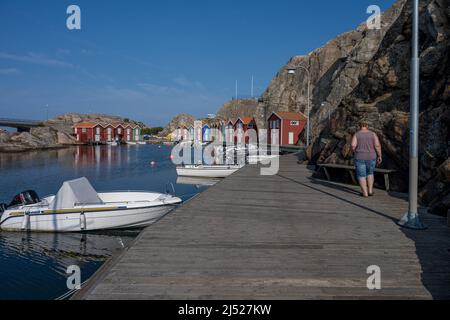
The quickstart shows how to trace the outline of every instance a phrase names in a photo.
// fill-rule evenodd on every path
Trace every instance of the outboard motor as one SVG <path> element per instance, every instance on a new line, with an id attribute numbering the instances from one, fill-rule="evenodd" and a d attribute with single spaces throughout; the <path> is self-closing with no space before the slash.
<path id="1" fill-rule="evenodd" d="M 38 203 L 41 201 L 39 197 L 36 192 L 32 190 L 28 190 L 28 191 L 21 192 L 21 193 L 15 196 L 11 202 L 8 207 L 11 207 L 23 205 L 29 205 Z"/>
<path id="2" fill-rule="evenodd" d="M 7 210 L 8 206 L 6 204 L 2 203 L 0 203 L 0 218 L 4 211 L 5 212 Z"/>

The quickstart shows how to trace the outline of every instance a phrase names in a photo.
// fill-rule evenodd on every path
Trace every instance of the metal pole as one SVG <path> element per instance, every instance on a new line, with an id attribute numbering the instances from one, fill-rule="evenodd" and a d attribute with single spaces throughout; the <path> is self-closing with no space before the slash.
<path id="1" fill-rule="evenodd" d="M 252 74 L 251 87 L 251 98 L 255 97 L 254 96 L 254 77 Z"/>
<path id="2" fill-rule="evenodd" d="M 307 87 L 308 92 L 307 97 L 308 101 L 307 120 L 307 145 L 309 148 L 310 142 L 310 91 L 311 83 L 310 75 L 309 71 L 307 71 L 308 77 L 308 89 Z"/>
<path id="3" fill-rule="evenodd" d="M 410 157 L 409 180 L 409 209 L 405 216 L 397 223 L 402 227 L 421 230 L 426 228 L 419 219 L 418 210 L 418 202 L 417 198 L 418 194 L 418 165 L 419 113 L 419 99 L 420 77 L 419 44 L 419 0 L 413 0 L 412 46 L 411 61 L 411 80 L 410 109 Z"/>

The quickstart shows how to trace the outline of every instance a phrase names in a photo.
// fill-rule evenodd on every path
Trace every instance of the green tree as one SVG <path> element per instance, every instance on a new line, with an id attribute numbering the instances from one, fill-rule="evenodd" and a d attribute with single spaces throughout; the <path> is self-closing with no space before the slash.
<path id="1" fill-rule="evenodd" d="M 141 133 L 145 135 L 157 135 L 162 131 L 165 129 L 161 127 L 154 127 L 152 128 L 144 128 Z"/>

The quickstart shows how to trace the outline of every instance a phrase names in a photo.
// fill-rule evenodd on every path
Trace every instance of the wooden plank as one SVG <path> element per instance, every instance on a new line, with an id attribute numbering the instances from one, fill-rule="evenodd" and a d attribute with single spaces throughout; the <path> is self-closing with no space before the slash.
<path id="1" fill-rule="evenodd" d="M 314 179 L 306 166 L 298 165 L 295 156 L 280 157 L 280 172 L 274 176 L 260 176 L 260 166 L 248 166 L 222 181 L 142 232 L 131 248 L 97 273 L 92 282 L 73 298 L 80 299 L 425 299 L 450 297 L 450 229 L 445 226 L 445 218 L 423 213 L 422 218 L 429 228 L 423 232 L 398 228 L 396 222 L 408 208 L 404 197 L 390 195 L 380 189 L 374 197 L 367 199 L 359 196 L 358 187 Z M 370 291 L 366 288 L 367 268 L 371 265 L 379 265 L 382 271 L 382 290 Z"/>

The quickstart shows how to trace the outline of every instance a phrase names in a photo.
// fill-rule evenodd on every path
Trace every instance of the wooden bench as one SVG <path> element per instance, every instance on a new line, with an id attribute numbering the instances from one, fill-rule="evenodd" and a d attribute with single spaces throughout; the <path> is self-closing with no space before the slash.
<path id="1" fill-rule="evenodd" d="M 358 183 L 355 176 L 355 167 L 353 166 L 338 164 L 317 164 L 318 168 L 317 172 L 319 172 L 322 167 L 328 181 L 331 181 L 331 177 L 328 168 L 337 169 L 344 169 L 348 171 L 354 184 L 358 184 Z M 385 187 L 386 191 L 390 191 L 390 187 L 389 174 L 395 173 L 397 171 L 395 170 L 376 168 L 374 173 L 380 173 L 384 175 Z"/>

